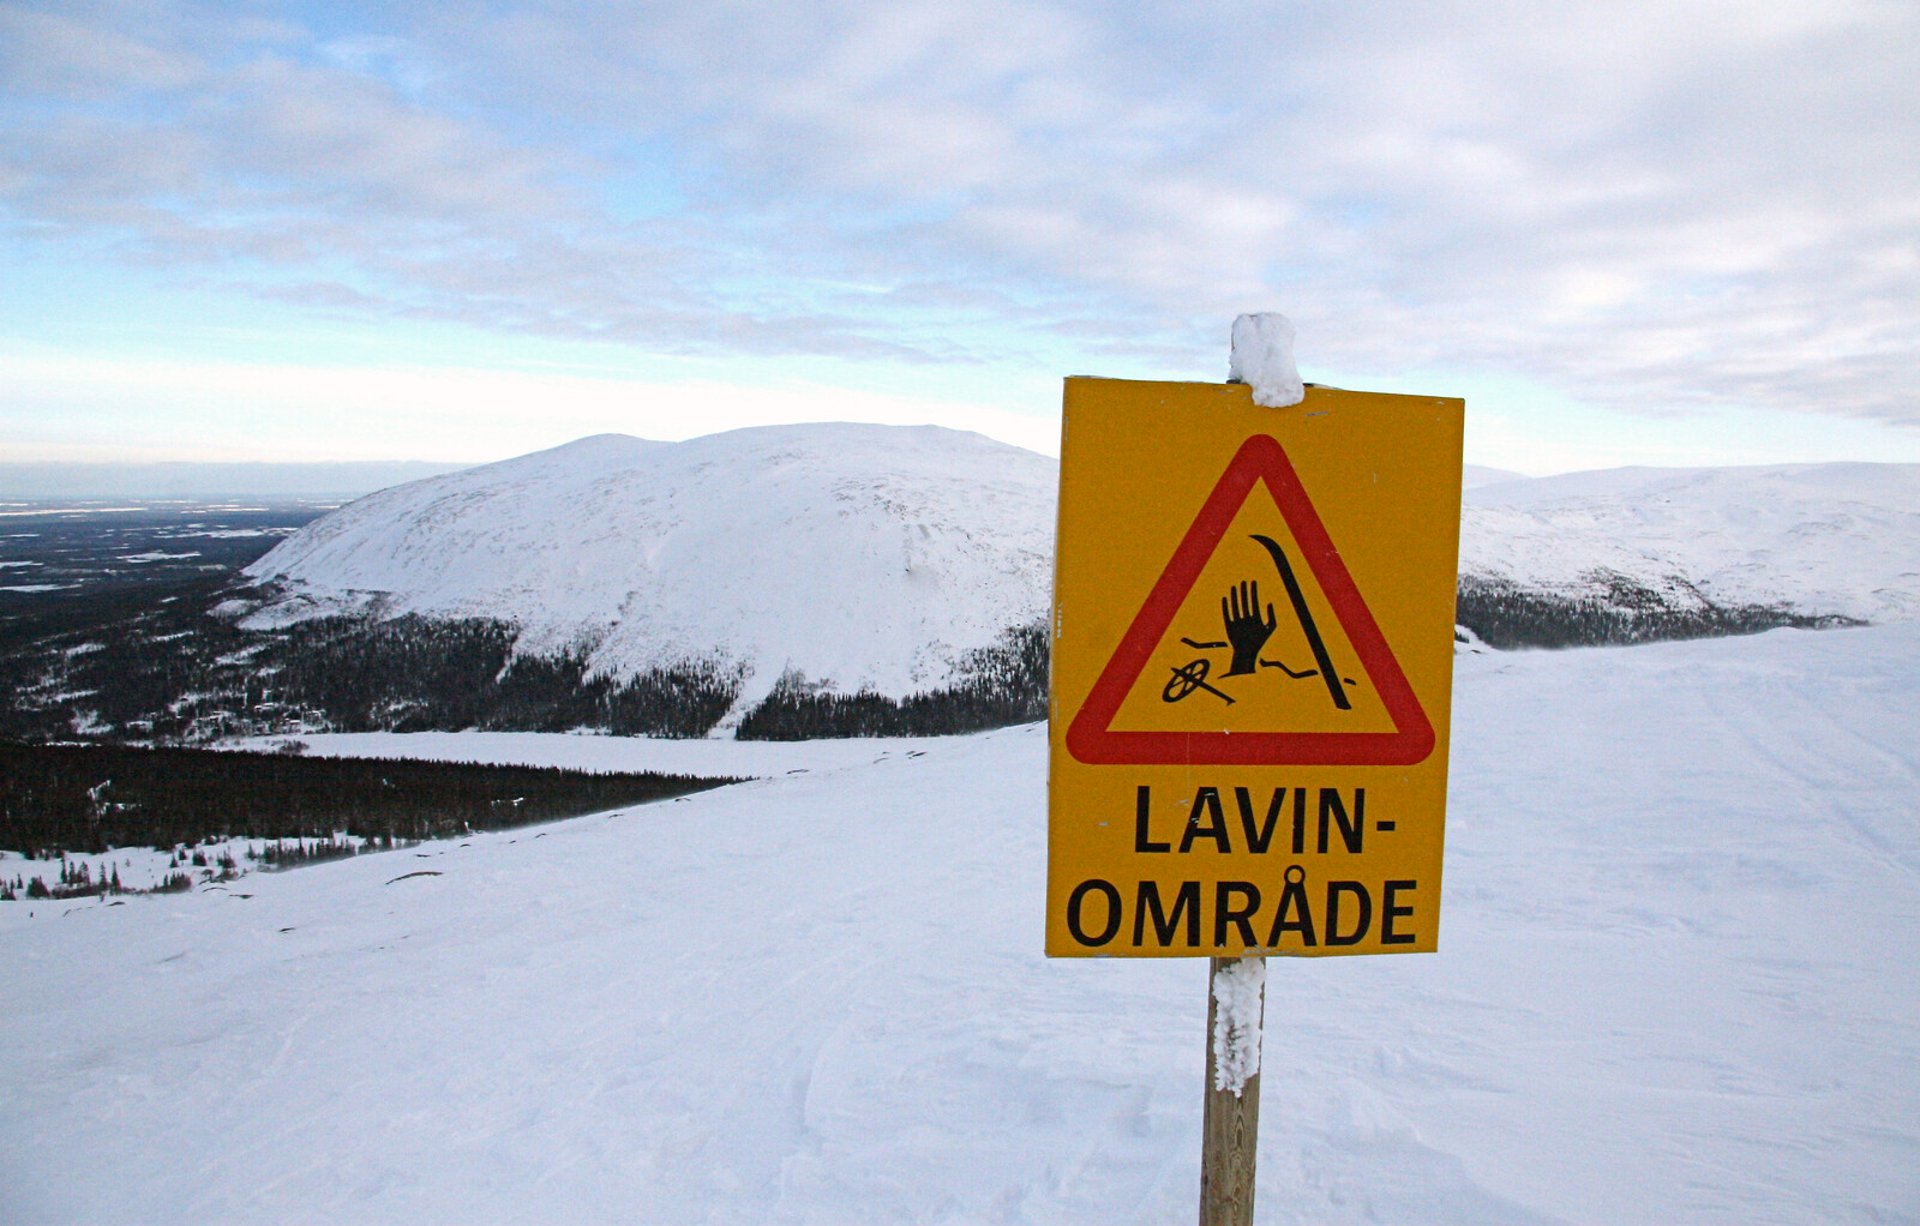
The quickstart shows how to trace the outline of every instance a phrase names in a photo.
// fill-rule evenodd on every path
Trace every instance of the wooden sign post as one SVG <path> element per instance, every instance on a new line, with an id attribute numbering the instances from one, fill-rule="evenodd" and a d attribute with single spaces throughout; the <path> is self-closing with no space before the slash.
<path id="1" fill-rule="evenodd" d="M 1259 1112 L 1260 1057 L 1264 1011 L 1265 959 L 1211 958 L 1210 963 L 1207 1027 L 1208 1035 L 1202 1145 L 1200 1226 L 1252 1226 Z"/>
<path id="2" fill-rule="evenodd" d="M 1301 403 L 1276 409 L 1254 404 L 1248 386 L 1071 378 L 1066 381 L 1052 634 L 1047 949 L 1049 956 L 1211 957 L 1202 1223 L 1251 1222 L 1264 964 L 1269 957 L 1424 952 L 1437 948 L 1453 647 L 1463 402 L 1308 387 Z"/>

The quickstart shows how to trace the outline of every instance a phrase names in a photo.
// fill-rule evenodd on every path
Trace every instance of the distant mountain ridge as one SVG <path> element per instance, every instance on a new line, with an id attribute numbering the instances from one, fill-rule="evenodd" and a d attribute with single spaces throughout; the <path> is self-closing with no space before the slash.
<path id="1" fill-rule="evenodd" d="M 459 469 L 463 465 L 421 461 L 256 462 L 0 462 L 0 497 L 12 499 L 121 498 L 151 499 L 229 497 L 270 500 L 318 497 L 350 497 Z"/>
<path id="2" fill-rule="evenodd" d="M 1612 611 L 1611 628 L 1575 641 L 1629 641 L 1641 637 L 1675 637 L 1663 627 L 1764 629 L 1770 610 L 1777 624 L 1904 621 L 1920 616 L 1920 464 L 1831 463 L 1827 464 L 1685 469 L 1626 468 L 1490 483 L 1464 493 L 1461 559 L 1461 620 L 1474 627 L 1476 601 L 1491 591 L 1526 593 L 1526 598 Z M 1646 623 L 1644 635 L 1632 632 L 1634 620 Z"/>
<path id="3" fill-rule="evenodd" d="M 17 696 L 0 736 L 199 742 L 237 734 L 470 728 L 766 738 L 966 731 L 1044 718 L 1057 462 L 1040 454 L 946 428 L 824 424 L 753 428 L 668 444 L 609 434 L 376 492 L 312 522 L 252 564 L 237 587 L 44 639 L 0 663 Z M 1920 465 L 1832 464 L 1716 469 L 1621 469 L 1534 479 L 1477 469 L 1466 480 L 1456 621 L 1469 648 L 1611 644 L 1920 617 Z"/>
<path id="4" fill-rule="evenodd" d="M 318 520 L 248 569 L 269 596 L 241 624 L 262 631 L 322 616 L 493 618 L 513 626 L 517 653 L 582 652 L 587 673 L 622 678 L 702 660 L 739 682 L 724 725 L 730 728 L 779 687 L 898 700 L 952 683 L 961 661 L 1047 614 L 1056 462 L 1009 445 L 942 428 L 816 424 L 748 429 L 671 444 L 610 435 L 383 491 Z M 1460 621 L 1496 646 L 1621 642 L 1800 625 L 1908 619 L 1920 612 L 1920 465 L 1826 464 L 1704 469 L 1624 468 L 1537 478 L 1472 466 L 1464 473 Z"/>
<path id="5" fill-rule="evenodd" d="M 265 630 L 329 614 L 493 619 L 514 625 L 520 653 L 582 652 L 588 674 L 624 678 L 699 660 L 739 680 L 728 727 L 783 685 L 896 699 L 950 686 L 973 655 L 1044 619 L 1050 590 L 1055 464 L 1046 457 L 977 435 L 940 428 L 831 423 L 746 429 L 670 444 L 610 435 L 382 491 L 325 516 L 274 549 L 246 571 L 270 596 L 241 625 Z"/>
<path id="6" fill-rule="evenodd" d="M 1490 484 L 1526 479 L 1524 475 L 1515 471 L 1465 463 L 1463 467 L 1463 487 L 1469 489 Z"/>

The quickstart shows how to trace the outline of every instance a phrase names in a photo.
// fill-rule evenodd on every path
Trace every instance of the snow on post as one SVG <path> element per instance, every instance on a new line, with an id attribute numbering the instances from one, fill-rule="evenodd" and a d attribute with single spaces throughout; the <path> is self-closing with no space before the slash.
<path id="1" fill-rule="evenodd" d="M 1218 969 L 1211 977 L 1215 1010 L 1213 1036 L 1214 1089 L 1240 1096 L 1249 1079 L 1259 1074 L 1261 1061 L 1265 958 L 1243 957 Z"/>
<path id="2" fill-rule="evenodd" d="M 1254 403 L 1263 407 L 1282 408 L 1300 403 L 1304 399 L 1305 389 L 1297 370 L 1294 354 L 1295 327 L 1285 316 L 1277 313 L 1240 314 L 1231 326 L 1229 382 L 1250 384 Z"/>

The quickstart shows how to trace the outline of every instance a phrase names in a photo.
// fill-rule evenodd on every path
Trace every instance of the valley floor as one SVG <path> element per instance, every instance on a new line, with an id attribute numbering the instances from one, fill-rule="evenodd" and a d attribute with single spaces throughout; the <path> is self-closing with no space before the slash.
<path id="1" fill-rule="evenodd" d="M 1166 1222 L 1191 1220 L 1197 1193 L 1206 968 L 1200 961 L 1049 961 L 1040 955 L 1045 841 L 1045 731 L 1036 727 L 941 741 L 673 748 L 554 737 L 550 753 L 622 754 L 621 766 L 775 775 L 669 803 L 243 880 L 242 890 L 91 903 L 32 921 L 1 903 L 0 1215 L 11 1222 L 116 1221 Z M 1274 963 L 1269 981 L 1259 1192 L 1261 1222 L 1879 1222 L 1920 1220 L 1920 692 L 1920 625 L 1605 649 L 1461 657 L 1458 666 L 1444 919 L 1438 955 Z M 408 737 L 408 754 L 535 752 L 451 737 L 436 753 Z M 695 766 L 647 754 L 720 755 Z"/>

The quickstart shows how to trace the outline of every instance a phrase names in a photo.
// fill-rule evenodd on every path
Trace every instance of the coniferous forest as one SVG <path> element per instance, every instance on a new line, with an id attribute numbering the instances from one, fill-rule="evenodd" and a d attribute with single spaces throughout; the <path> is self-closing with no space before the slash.
<path id="1" fill-rule="evenodd" d="M 726 712 L 738 690 L 738 674 L 714 663 L 691 663 L 623 679 L 589 675 L 584 652 L 547 656 L 514 653 L 515 627 L 490 619 L 327 617 L 255 632 L 204 611 L 204 603 L 181 599 L 99 624 L 81 624 L 0 653 L 0 682 L 15 698 L 0 714 L 0 735 L 26 741 L 87 740 L 192 745 L 234 736 L 339 732 L 448 730 L 573 731 L 676 737 L 703 736 Z"/>
<path id="2" fill-rule="evenodd" d="M 0 684 L 12 699 L 0 712 L 0 736 L 22 741 L 195 745 L 231 737 L 342 732 L 447 730 L 576 731 L 668 737 L 704 737 L 719 723 L 739 695 L 743 672 L 718 657 L 620 678 L 591 674 L 585 649 L 542 655 L 516 651 L 517 627 L 503 620 L 330 615 L 262 631 L 241 629 L 220 602 L 249 592 L 206 580 L 159 592 L 113 593 L 0 625 Z M 790 675 L 742 719 L 736 734 L 744 739 L 951 734 L 1038 720 L 1046 717 L 1048 644 L 1044 622 L 1005 631 L 997 643 L 968 654 L 948 687 L 896 699 L 870 692 L 840 693 Z M 1559 593 L 1471 575 L 1459 582 L 1456 621 L 1494 648 L 1592 646 L 1756 632 L 1780 626 L 1816 628 L 1850 624 L 1846 618 L 1805 614 L 1786 607 L 1717 604 L 1679 580 L 1662 593 L 1619 575 L 1597 574 L 1577 592 Z"/>
<path id="3" fill-rule="evenodd" d="M 585 732 L 666 737 L 704 737 L 738 697 L 742 672 L 717 660 L 688 662 L 622 679 L 590 674 L 586 650 L 547 655 L 516 652 L 517 628 L 503 620 L 332 615 L 269 630 L 246 630 L 205 610 L 219 593 L 199 588 L 135 611 L 109 605 L 99 619 L 82 618 L 0 649 L 0 685 L 15 697 L 0 714 L 0 736 L 18 740 L 194 745 L 231 737 L 340 732 L 458 730 Z M 951 686 L 897 700 L 875 694 L 831 695 L 789 678 L 745 719 L 738 735 L 750 739 L 958 733 L 1044 718 L 1048 653 L 1043 623 L 1034 623 L 964 657 Z"/>
<path id="4" fill-rule="evenodd" d="M 97 853 L 113 848 L 148 846 L 163 850 L 228 838 L 334 842 L 339 835 L 381 846 L 548 821 L 706 790 L 737 780 L 647 773 L 595 773 L 558 769 L 395 760 L 307 758 L 295 754 L 91 746 L 42 746 L 0 742 L 0 848 L 44 860 L 69 852 Z"/>
<path id="5" fill-rule="evenodd" d="M 1508 581 L 1463 575 L 1457 589 L 1456 623 L 1473 631 L 1486 645 L 1496 648 L 1603 646 L 1757 633 L 1781 627 L 1824 629 L 1860 623 L 1835 615 L 1806 615 L 1785 607 L 1758 605 L 1725 605 L 1712 602 L 1691 588 L 1684 589 L 1685 600 L 1665 596 L 1621 575 L 1595 575 L 1596 591 L 1571 595 L 1521 587 Z"/>
<path id="6" fill-rule="evenodd" d="M 960 664 L 960 681 L 947 689 L 912 695 L 898 701 L 869 691 L 850 695 L 812 691 L 800 679 L 786 678 L 742 720 L 737 734 L 741 739 L 794 740 L 830 737 L 938 735 L 976 731 L 1045 719 L 1047 710 L 1049 652 L 1044 622 L 1007 632 L 996 645 L 970 653 Z"/>

